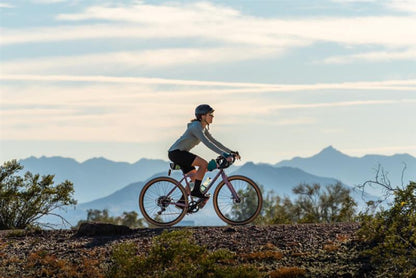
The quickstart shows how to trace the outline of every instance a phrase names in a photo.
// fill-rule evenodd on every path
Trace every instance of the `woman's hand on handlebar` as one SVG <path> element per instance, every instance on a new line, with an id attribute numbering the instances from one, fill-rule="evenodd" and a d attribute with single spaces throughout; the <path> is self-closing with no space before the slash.
<path id="1" fill-rule="evenodd" d="M 241 156 L 240 156 L 238 151 L 233 152 L 235 151 L 231 152 L 231 154 L 234 158 L 234 161 L 236 159 L 241 160 Z"/>
<path id="2" fill-rule="evenodd" d="M 232 163 L 237 159 L 241 160 L 241 157 L 238 152 L 233 152 L 229 153 L 223 153 L 221 156 L 227 160 L 227 161 Z"/>

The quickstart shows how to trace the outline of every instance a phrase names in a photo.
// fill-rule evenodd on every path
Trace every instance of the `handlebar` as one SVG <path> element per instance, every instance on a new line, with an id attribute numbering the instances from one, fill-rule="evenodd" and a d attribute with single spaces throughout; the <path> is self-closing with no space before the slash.
<path id="1" fill-rule="evenodd" d="M 222 156 L 218 156 L 216 160 L 217 166 L 218 164 L 218 169 L 224 169 L 230 167 L 235 161 L 236 160 L 236 156 L 239 155 L 238 152 L 232 152 L 230 157 L 232 158 L 232 161 L 228 161 L 226 157 Z"/>

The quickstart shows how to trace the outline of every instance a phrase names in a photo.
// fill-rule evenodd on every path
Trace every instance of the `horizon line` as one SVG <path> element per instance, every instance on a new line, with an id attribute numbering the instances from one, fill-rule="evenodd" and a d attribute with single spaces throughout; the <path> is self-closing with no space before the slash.
<path id="1" fill-rule="evenodd" d="M 143 157 L 133 162 L 124 161 L 111 159 L 103 156 L 93 156 L 84 160 L 80 160 L 76 158 L 72 157 L 65 156 L 59 155 L 42 155 L 38 156 L 34 155 L 31 155 L 25 158 L 14 158 L 9 160 L 5 160 L 4 162 L 9 161 L 15 159 L 18 161 L 25 160 L 32 158 L 38 159 L 45 158 L 49 159 L 50 158 L 57 158 L 70 159 L 75 161 L 80 164 L 82 164 L 88 161 L 96 159 L 101 159 L 112 162 L 117 163 L 126 163 L 131 165 L 139 162 L 142 160 L 153 160 L 155 161 L 160 160 L 165 162 L 169 162 L 169 159 L 153 158 Z M 332 149 L 336 152 L 340 153 L 345 156 L 353 158 L 362 158 L 366 156 L 378 156 L 391 157 L 397 155 L 408 155 L 416 159 L 416 157 L 407 152 L 401 153 L 397 152 L 393 154 L 389 155 L 385 154 L 369 153 L 359 156 L 350 155 L 343 152 L 336 148 L 330 145 L 311 155 L 300 156 L 298 155 L 293 157 L 289 159 L 284 159 L 278 162 L 271 163 L 258 161 L 259 162 L 253 161 L 248 161 L 241 165 L 248 163 L 259 164 L 265 164 L 272 165 L 280 163 L 284 161 L 292 160 L 296 158 L 300 158 L 305 159 L 310 158 L 319 154 L 323 151 L 327 149 Z M 368 150 L 392 149 L 399 147 L 393 147 L 391 148 L 377 148 L 370 149 Z M 358 151 L 361 149 L 348 149 L 351 150 Z M 416 149 L 416 145 L 414 146 L 408 146 Z"/>

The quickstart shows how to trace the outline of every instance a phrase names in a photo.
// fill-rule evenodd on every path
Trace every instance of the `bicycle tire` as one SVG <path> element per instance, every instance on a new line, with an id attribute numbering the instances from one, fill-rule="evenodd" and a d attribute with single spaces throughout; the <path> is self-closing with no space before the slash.
<path id="1" fill-rule="evenodd" d="M 214 192 L 213 201 L 215 211 L 220 218 L 225 222 L 231 225 L 242 225 L 250 223 L 258 216 L 261 211 L 263 202 L 262 194 L 260 189 L 255 182 L 244 176 L 237 175 L 228 177 L 228 181 L 231 183 L 241 199 L 240 203 L 235 201 L 230 190 L 225 182 L 221 181 Z"/>
<path id="2" fill-rule="evenodd" d="M 139 207 L 142 214 L 146 221 L 151 225 L 162 227 L 169 227 L 174 225 L 181 221 L 187 213 L 188 201 L 186 197 L 183 209 L 176 208 L 174 202 L 180 199 L 181 195 L 187 196 L 186 192 L 182 185 L 178 183 L 178 181 L 169 177 L 157 177 L 147 182 L 141 191 L 139 197 Z M 166 195 L 174 188 L 174 192 L 169 196 Z"/>

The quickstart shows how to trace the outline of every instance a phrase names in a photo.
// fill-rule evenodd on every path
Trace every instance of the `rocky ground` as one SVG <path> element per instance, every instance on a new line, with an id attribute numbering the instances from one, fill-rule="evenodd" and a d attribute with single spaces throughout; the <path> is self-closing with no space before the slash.
<path id="1" fill-rule="evenodd" d="M 185 228 L 191 230 L 195 239 L 198 244 L 207 246 L 210 250 L 225 248 L 247 259 L 259 269 L 266 274 L 277 269 L 287 267 L 295 267 L 304 271 L 306 277 L 366 277 L 369 270 L 367 259 L 360 256 L 359 252 L 363 247 L 363 243 L 357 239 L 356 234 L 359 224 L 355 223 L 340 223 L 338 224 L 303 224 L 291 225 L 220 227 L 195 227 Z M 126 228 L 108 229 L 98 226 L 86 226 L 81 230 L 39 231 L 30 233 L 22 231 L 0 231 L 0 277 L 32 277 L 40 275 L 47 277 L 67 277 L 55 272 L 48 273 L 47 266 L 54 269 L 61 268 L 70 278 L 73 270 L 73 277 L 103 277 L 111 262 L 110 257 L 112 248 L 118 243 L 127 241 L 137 243 L 144 255 L 152 244 L 152 238 L 162 233 L 165 229 L 151 228 L 132 230 Z M 177 227 L 168 230 L 186 229 Z"/>

